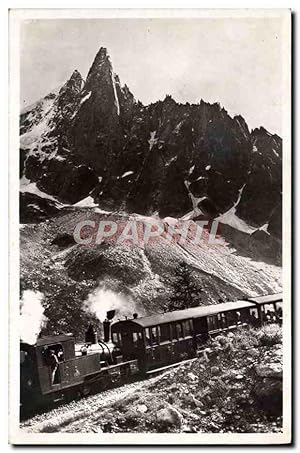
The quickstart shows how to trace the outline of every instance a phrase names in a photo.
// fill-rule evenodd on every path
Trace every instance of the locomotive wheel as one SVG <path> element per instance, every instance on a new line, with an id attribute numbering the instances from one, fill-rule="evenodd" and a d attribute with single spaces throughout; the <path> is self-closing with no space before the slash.
<path id="1" fill-rule="evenodd" d="M 91 385 L 87 383 L 84 383 L 82 387 L 81 392 L 82 396 L 84 397 L 88 396 L 91 392 Z"/>

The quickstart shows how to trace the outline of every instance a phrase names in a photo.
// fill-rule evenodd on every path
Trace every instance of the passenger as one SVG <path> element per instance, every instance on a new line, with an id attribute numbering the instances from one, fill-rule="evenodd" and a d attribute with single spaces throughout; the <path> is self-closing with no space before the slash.
<path id="1" fill-rule="evenodd" d="M 59 362 L 63 362 L 64 360 L 63 354 L 63 350 L 61 349 L 60 349 L 57 354 L 57 357 Z"/>
<path id="2" fill-rule="evenodd" d="M 81 354 L 84 356 L 86 356 L 88 351 L 86 345 L 83 345 L 81 348 Z"/>
<path id="3" fill-rule="evenodd" d="M 254 312 L 252 312 L 250 316 L 250 321 L 251 323 L 254 327 L 258 327 L 259 323 L 259 321 L 257 317 L 256 317 Z"/>
<path id="4" fill-rule="evenodd" d="M 266 321 L 267 323 L 271 323 L 272 319 L 271 313 L 270 310 L 267 310 L 266 317 Z"/>
<path id="5" fill-rule="evenodd" d="M 277 318 L 280 323 L 282 322 L 282 309 L 283 308 L 279 307 L 276 312 Z"/>
<path id="6" fill-rule="evenodd" d="M 277 309 L 279 310 L 276 310 L 275 314 L 276 318 L 276 322 L 280 325 L 282 324 L 282 309 Z"/>
<path id="7" fill-rule="evenodd" d="M 271 321 L 272 323 L 276 323 L 277 321 L 277 317 L 275 312 L 273 310 L 271 313 Z"/>
<path id="8" fill-rule="evenodd" d="M 58 379 L 57 373 L 59 362 L 54 350 L 50 350 L 49 357 L 49 361 L 51 373 L 51 385 L 57 383 L 57 377 Z"/>
<path id="9" fill-rule="evenodd" d="M 147 346 L 148 345 L 150 344 L 150 338 L 149 334 L 146 334 L 145 337 Z"/>
<path id="10" fill-rule="evenodd" d="M 271 318 L 269 311 L 268 311 L 265 313 L 264 311 L 263 316 L 263 322 L 268 324 L 269 322 L 270 324 Z"/>

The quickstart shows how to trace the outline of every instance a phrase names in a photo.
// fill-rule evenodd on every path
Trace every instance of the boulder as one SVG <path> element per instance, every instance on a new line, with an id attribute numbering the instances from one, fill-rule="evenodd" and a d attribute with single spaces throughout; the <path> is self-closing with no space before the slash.
<path id="1" fill-rule="evenodd" d="M 266 412 L 272 415 L 281 415 L 282 411 L 282 381 L 279 379 L 263 378 L 262 381 L 258 382 L 253 389 L 253 393 L 254 399 L 260 408 Z"/>
<path id="2" fill-rule="evenodd" d="M 144 404 L 139 405 L 137 407 L 137 411 L 141 412 L 142 413 L 146 413 L 148 411 L 148 407 Z"/>
<path id="3" fill-rule="evenodd" d="M 215 366 L 214 366 L 212 367 L 211 368 L 211 374 L 214 375 L 215 375 L 219 374 L 220 370 L 219 367 Z"/>
<path id="4" fill-rule="evenodd" d="M 157 415 L 157 421 L 162 431 L 167 430 L 171 428 L 178 428 L 181 426 L 182 420 L 182 415 L 177 410 L 172 407 L 167 407 L 169 408 L 163 408 L 158 411 L 156 417 Z"/>
<path id="5" fill-rule="evenodd" d="M 255 366 L 255 371 L 258 376 L 264 378 L 282 379 L 282 368 L 280 364 L 278 363 L 269 363 L 271 364 L 263 365 L 259 365 Z"/>

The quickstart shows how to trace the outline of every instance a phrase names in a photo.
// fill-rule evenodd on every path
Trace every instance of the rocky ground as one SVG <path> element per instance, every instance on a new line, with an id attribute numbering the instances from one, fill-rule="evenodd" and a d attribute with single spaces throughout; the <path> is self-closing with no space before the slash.
<path id="1" fill-rule="evenodd" d="M 234 334 L 220 335 L 208 343 L 206 349 L 193 361 L 179 366 L 149 380 L 135 383 L 99 394 L 62 406 L 44 414 L 35 417 L 22 423 L 21 428 L 29 432 L 88 432 L 92 433 L 113 432 L 138 432 L 241 433 L 281 432 L 282 428 L 282 358 L 281 329 L 276 325 L 270 325 L 259 329 L 240 330 Z"/>

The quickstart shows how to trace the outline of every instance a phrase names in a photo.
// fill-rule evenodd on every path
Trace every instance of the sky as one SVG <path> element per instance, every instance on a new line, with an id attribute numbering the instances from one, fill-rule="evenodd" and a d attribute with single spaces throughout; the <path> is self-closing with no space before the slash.
<path id="1" fill-rule="evenodd" d="M 281 135 L 282 111 L 281 97 L 282 75 L 282 28 L 280 18 L 240 18 L 156 19 L 43 19 L 24 21 L 21 28 L 20 83 L 21 108 L 34 102 L 61 85 L 69 78 L 76 68 L 85 78 L 96 54 L 100 47 L 107 47 L 114 70 L 119 75 L 122 84 L 127 84 L 135 98 L 146 104 L 162 99 L 169 93 L 177 102 L 198 103 L 202 99 L 208 102 L 219 102 L 232 115 L 241 114 L 246 120 L 250 129 L 263 126 L 271 132 Z"/>

